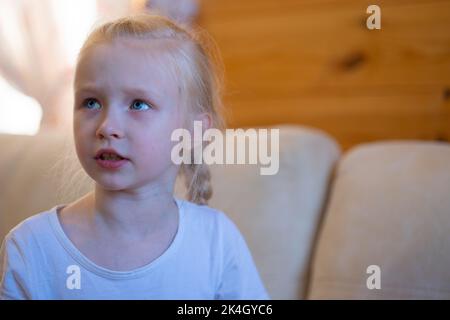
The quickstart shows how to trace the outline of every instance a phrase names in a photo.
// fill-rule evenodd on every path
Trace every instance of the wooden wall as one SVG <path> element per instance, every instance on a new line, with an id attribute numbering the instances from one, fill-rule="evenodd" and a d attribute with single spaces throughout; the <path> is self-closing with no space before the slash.
<path id="1" fill-rule="evenodd" d="M 230 127 L 264 126 L 283 123 L 293 123 L 321 128 L 337 138 L 344 150 L 358 143 L 386 139 L 415 139 L 450 140 L 450 0 L 397 0 L 385 1 L 337 0 L 202 0 L 198 23 L 212 34 L 220 48 L 226 69 L 227 93 L 225 100 L 228 110 L 228 122 Z M 372 3 L 381 7 L 381 30 L 368 30 L 366 26 L 366 7 Z"/>

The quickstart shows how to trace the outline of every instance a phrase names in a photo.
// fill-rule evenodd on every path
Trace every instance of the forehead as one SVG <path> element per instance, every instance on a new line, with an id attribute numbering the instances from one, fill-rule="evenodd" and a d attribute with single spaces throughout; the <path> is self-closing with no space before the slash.
<path id="1" fill-rule="evenodd" d="M 179 84 L 174 61 L 170 58 L 168 46 L 160 40 L 147 42 L 131 39 L 119 39 L 111 42 L 107 42 L 95 45 L 87 50 L 81 58 L 77 66 L 74 85 L 76 91 L 82 90 L 86 85 L 101 88 L 132 87 L 143 88 L 147 88 L 151 91 L 153 90 L 163 94 L 175 94 L 179 89 Z"/>

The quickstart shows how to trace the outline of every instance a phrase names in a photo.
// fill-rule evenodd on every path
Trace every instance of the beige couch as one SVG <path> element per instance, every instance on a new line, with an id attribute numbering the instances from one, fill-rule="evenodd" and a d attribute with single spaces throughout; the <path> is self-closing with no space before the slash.
<path id="1" fill-rule="evenodd" d="M 280 127 L 280 169 L 276 176 L 261 176 L 257 165 L 229 165 L 212 167 L 214 194 L 210 205 L 226 212 L 238 226 L 246 239 L 270 295 L 275 299 L 300 299 L 345 298 L 355 299 L 428 298 L 450 298 L 450 144 L 418 141 L 390 141 L 360 145 L 342 155 L 337 143 L 329 136 L 316 129 L 288 125 Z M 0 237 L 27 216 L 51 208 L 57 203 L 67 203 L 91 190 L 93 184 L 80 168 L 74 154 L 71 135 L 52 132 L 46 132 L 33 137 L 0 135 L 0 145 L 2 152 L 0 159 Z M 370 265 L 379 266 L 381 289 L 368 289 L 366 282 L 371 275 L 366 272 Z M 177 195 L 183 198 L 183 188 L 177 183 Z"/>

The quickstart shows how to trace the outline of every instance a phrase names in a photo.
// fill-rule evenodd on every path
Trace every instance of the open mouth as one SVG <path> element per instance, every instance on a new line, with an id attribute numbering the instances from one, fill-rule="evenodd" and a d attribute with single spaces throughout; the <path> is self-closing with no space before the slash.
<path id="1" fill-rule="evenodd" d="M 118 169 L 125 165 L 128 161 L 129 159 L 123 157 L 115 153 L 107 152 L 102 152 L 101 154 L 94 158 L 99 166 L 105 169 Z"/>
<path id="2" fill-rule="evenodd" d="M 108 153 L 104 153 L 102 154 L 96 159 L 98 159 L 110 161 L 119 161 L 127 159 L 116 154 Z"/>

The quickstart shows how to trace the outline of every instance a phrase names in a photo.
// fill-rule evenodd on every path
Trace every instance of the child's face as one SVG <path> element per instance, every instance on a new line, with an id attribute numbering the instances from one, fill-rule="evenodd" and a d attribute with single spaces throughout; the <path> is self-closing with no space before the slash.
<path id="1" fill-rule="evenodd" d="M 145 48 L 136 40 L 121 40 L 106 44 L 97 45 L 87 51 L 80 61 L 77 67 L 74 86 L 75 94 L 74 117 L 74 135 L 77 154 L 83 167 L 91 178 L 104 187 L 111 190 L 119 190 L 144 186 L 152 181 L 154 187 L 165 187 L 157 183 L 167 184 L 176 174 L 176 166 L 172 163 L 170 155 L 174 144 L 171 140 L 171 134 L 174 129 L 182 127 L 183 119 L 179 116 L 181 107 L 177 80 L 171 71 L 169 59 L 163 53 L 161 44 L 153 44 Z M 100 148 L 113 148 L 120 154 L 129 159 L 122 167 L 113 170 L 102 168 L 94 158 Z"/>

